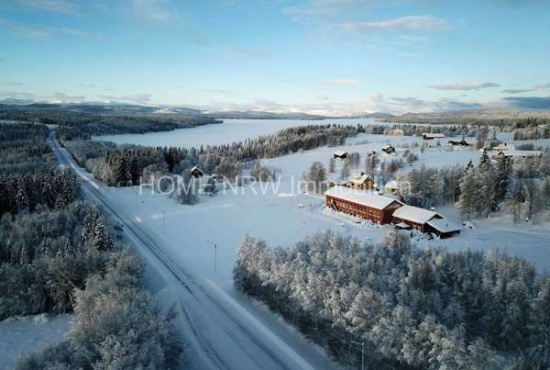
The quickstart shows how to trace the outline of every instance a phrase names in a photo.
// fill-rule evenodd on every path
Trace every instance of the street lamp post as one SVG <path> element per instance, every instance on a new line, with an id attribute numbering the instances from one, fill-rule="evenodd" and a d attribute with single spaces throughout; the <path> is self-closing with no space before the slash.
<path id="1" fill-rule="evenodd" d="M 217 273 L 217 248 L 218 250 L 217 244 L 208 240 L 207 239 L 207 243 L 211 244 L 214 248 L 214 265 L 215 273 Z"/>

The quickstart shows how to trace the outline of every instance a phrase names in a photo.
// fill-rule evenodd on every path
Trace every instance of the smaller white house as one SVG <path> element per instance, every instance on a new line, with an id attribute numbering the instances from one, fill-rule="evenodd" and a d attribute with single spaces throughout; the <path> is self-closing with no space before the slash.
<path id="1" fill-rule="evenodd" d="M 396 195 L 398 194 L 400 189 L 399 186 L 398 182 L 395 180 L 391 180 L 393 181 L 390 181 L 386 184 L 384 189 L 386 193 Z"/>

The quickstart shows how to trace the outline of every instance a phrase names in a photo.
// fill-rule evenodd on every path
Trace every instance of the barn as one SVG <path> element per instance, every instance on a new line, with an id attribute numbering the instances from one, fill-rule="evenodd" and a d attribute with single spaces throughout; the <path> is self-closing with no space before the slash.
<path id="1" fill-rule="evenodd" d="M 396 151 L 394 147 L 390 145 L 385 145 L 381 150 L 385 153 L 389 155 L 390 154 L 394 154 Z"/>
<path id="2" fill-rule="evenodd" d="M 343 160 L 348 158 L 349 157 L 349 153 L 345 151 L 338 150 L 334 152 L 333 157 L 335 159 Z"/>
<path id="3" fill-rule="evenodd" d="M 413 228 L 421 231 L 425 233 L 431 233 L 439 236 L 443 238 L 449 237 L 459 233 L 461 228 L 455 225 L 439 214 L 433 211 L 417 207 L 405 205 L 395 211 L 393 215 L 394 223 L 399 224 L 406 224 Z"/>
<path id="4" fill-rule="evenodd" d="M 381 196 L 373 192 L 360 191 L 340 186 L 336 186 L 325 192 L 326 200 L 326 207 L 337 211 L 372 221 L 379 224 L 387 224 L 393 222 L 393 215 L 396 210 L 404 205 L 402 202 L 392 198 Z"/>
<path id="5" fill-rule="evenodd" d="M 463 139 L 459 141 L 451 140 L 449 141 L 449 145 L 452 146 L 459 146 L 464 147 L 468 147 L 472 144 L 468 143 L 465 139 Z"/>

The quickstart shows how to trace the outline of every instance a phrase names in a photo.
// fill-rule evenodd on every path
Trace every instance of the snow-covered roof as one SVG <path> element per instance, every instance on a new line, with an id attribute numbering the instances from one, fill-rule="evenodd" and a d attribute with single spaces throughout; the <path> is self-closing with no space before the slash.
<path id="1" fill-rule="evenodd" d="M 420 224 L 424 224 L 431 220 L 435 217 L 442 217 L 438 213 L 425 209 L 412 206 L 406 205 L 396 210 L 393 216 L 400 219 Z"/>
<path id="2" fill-rule="evenodd" d="M 349 201 L 370 207 L 376 209 L 383 210 L 394 203 L 404 204 L 397 200 L 383 196 L 381 196 L 374 192 L 359 191 L 357 190 L 340 186 L 334 186 L 325 192 L 325 195 Z"/>
<path id="3" fill-rule="evenodd" d="M 361 175 L 356 177 L 355 177 L 348 180 L 349 183 L 358 184 L 358 185 L 363 184 L 369 179 L 370 179 L 370 176 L 366 175 Z"/>
<path id="4" fill-rule="evenodd" d="M 343 156 L 349 154 L 345 151 L 341 150 L 338 150 L 334 152 L 334 155 L 339 156 Z"/>
<path id="5" fill-rule="evenodd" d="M 427 224 L 442 233 L 448 233 L 453 232 L 460 231 L 461 227 L 451 222 L 444 218 L 440 219 L 435 219 L 435 218 L 427 222 Z"/>
<path id="6" fill-rule="evenodd" d="M 445 135 L 440 133 L 424 133 L 423 136 L 429 138 L 445 138 Z"/>
<path id="7" fill-rule="evenodd" d="M 389 181 L 385 186 L 387 188 L 395 189 L 399 189 L 399 188 L 398 184 L 396 180 L 391 180 L 393 181 Z"/>
<path id="8" fill-rule="evenodd" d="M 499 154 L 501 153 L 506 156 L 513 157 L 523 157 L 538 156 L 542 155 L 542 151 L 536 151 L 516 150 L 508 150 L 504 151 L 501 151 Z"/>
<path id="9" fill-rule="evenodd" d="M 197 166 L 193 166 L 190 170 L 190 172 L 200 171 L 202 173 L 204 172 Z"/>
<path id="10" fill-rule="evenodd" d="M 512 144 L 504 143 L 502 143 L 495 147 L 494 146 L 494 150 L 498 150 L 496 151 L 503 150 L 515 150 L 515 146 Z"/>
<path id="11" fill-rule="evenodd" d="M 393 150 L 393 146 L 392 146 L 388 144 L 384 145 L 384 147 L 383 145 L 382 150 L 386 150 L 392 148 Z"/>

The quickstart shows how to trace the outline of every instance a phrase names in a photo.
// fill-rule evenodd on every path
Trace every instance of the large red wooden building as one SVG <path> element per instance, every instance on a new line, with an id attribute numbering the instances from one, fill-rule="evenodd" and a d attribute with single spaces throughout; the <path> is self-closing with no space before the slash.
<path id="1" fill-rule="evenodd" d="M 387 224 L 393 222 L 393 213 L 399 208 L 403 206 L 403 203 L 393 198 L 381 196 L 373 192 L 360 191 L 345 187 L 339 186 L 334 186 L 325 193 L 326 199 L 326 207 L 337 211 L 373 221 L 379 224 Z"/>

